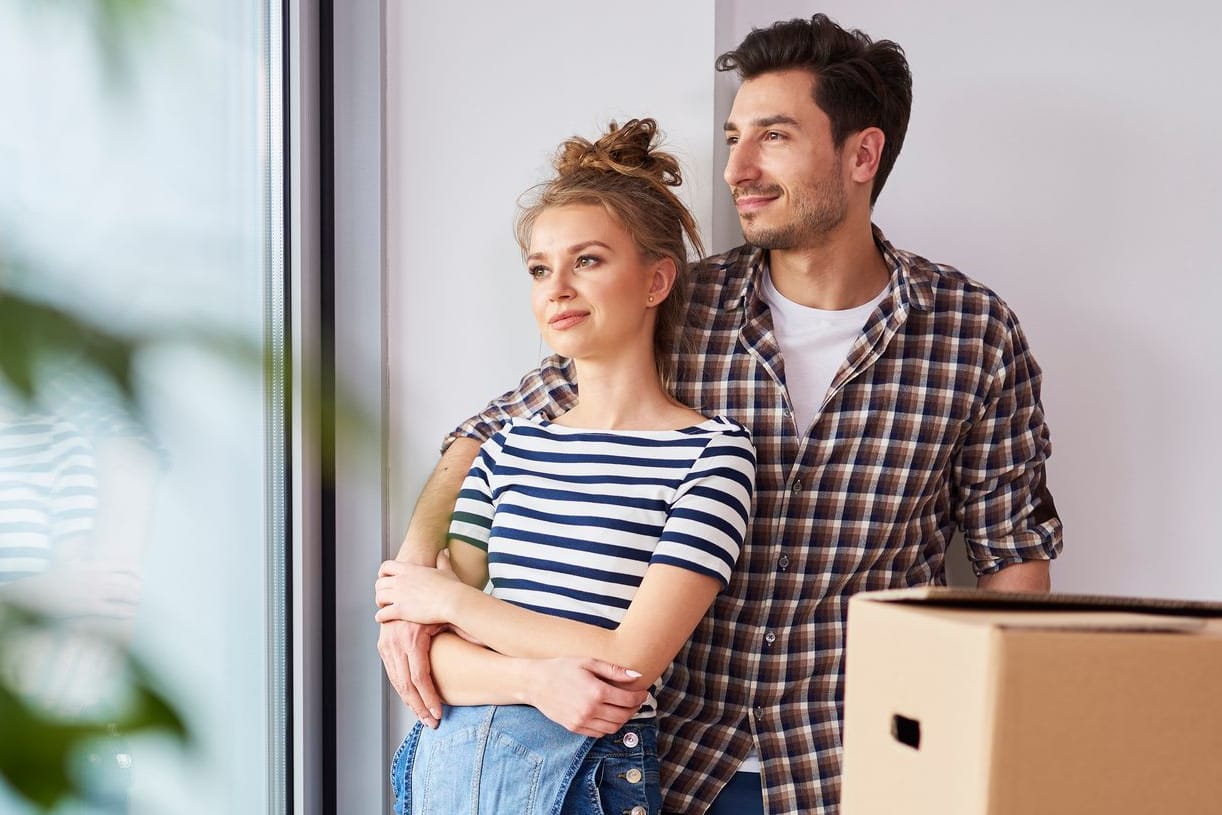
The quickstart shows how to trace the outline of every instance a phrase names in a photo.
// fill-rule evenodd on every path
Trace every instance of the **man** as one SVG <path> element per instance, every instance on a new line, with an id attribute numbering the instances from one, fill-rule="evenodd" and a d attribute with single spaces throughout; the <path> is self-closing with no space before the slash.
<path id="1" fill-rule="evenodd" d="M 954 270 L 893 248 L 871 222 L 871 209 L 901 148 L 911 105 L 911 79 L 902 50 L 817 16 L 754 31 L 716 63 L 719 70 L 735 70 L 743 80 L 724 128 L 730 153 L 725 172 L 748 244 L 697 264 L 690 315 L 692 351 L 681 360 L 675 394 L 704 413 L 730 415 L 750 428 L 759 456 L 753 524 L 734 579 L 676 659 L 659 704 L 666 809 L 672 812 L 833 813 L 838 809 L 846 602 L 857 591 L 944 582 L 944 554 L 954 531 L 961 530 L 981 587 L 1038 592 L 1049 589 L 1049 561 L 1061 551 L 1061 526 L 1043 476 L 1050 445 L 1039 397 L 1040 374 L 1013 313 L 995 294 Z M 562 412 L 575 402 L 568 362 L 554 358 L 459 429 L 421 498 L 399 558 L 428 563 L 442 542 L 454 495 L 479 443 L 512 414 Z M 383 629 L 379 645 L 390 677 L 406 701 L 427 720 L 438 708 L 427 664 L 428 631 L 400 624 Z M 611 698 L 613 685 L 589 680 L 577 694 L 593 703 Z M 614 675 L 606 666 L 592 666 L 589 679 Z"/>

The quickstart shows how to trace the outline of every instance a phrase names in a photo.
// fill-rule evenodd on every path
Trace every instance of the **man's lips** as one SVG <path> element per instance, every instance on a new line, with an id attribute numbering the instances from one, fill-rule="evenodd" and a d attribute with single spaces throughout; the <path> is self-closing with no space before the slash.
<path id="1" fill-rule="evenodd" d="M 548 324 L 550 328 L 557 330 L 565 330 L 581 322 L 588 316 L 589 312 L 583 311 L 570 310 L 557 314 L 548 320 Z"/>
<path id="2" fill-rule="evenodd" d="M 735 197 L 735 203 L 736 207 L 740 213 L 748 213 L 756 211 L 762 208 L 777 198 L 778 196 L 774 194 L 743 194 Z"/>

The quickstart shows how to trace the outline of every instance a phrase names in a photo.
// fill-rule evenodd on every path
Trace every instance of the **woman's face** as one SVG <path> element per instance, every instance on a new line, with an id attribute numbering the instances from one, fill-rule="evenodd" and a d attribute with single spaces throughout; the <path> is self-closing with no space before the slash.
<path id="1" fill-rule="evenodd" d="M 660 303 L 669 287 L 659 269 L 661 262 L 644 260 L 633 238 L 604 207 L 597 205 L 569 205 L 545 209 L 536 219 L 530 237 L 527 266 L 532 279 L 532 306 L 539 328 L 549 345 L 559 354 L 577 359 L 613 359 L 615 355 L 652 349 L 655 306 Z"/>

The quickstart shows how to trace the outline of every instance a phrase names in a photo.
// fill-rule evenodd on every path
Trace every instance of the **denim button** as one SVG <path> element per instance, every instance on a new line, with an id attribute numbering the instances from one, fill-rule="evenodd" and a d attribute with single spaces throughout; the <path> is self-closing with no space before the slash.
<path id="1" fill-rule="evenodd" d="M 625 777 L 628 782 L 635 784 L 640 782 L 643 776 L 642 772 L 636 768 L 631 768 L 626 772 Z"/>
<path id="2" fill-rule="evenodd" d="M 624 733 L 623 740 L 624 747 L 635 748 L 639 743 L 639 737 L 636 732 L 631 731 Z"/>
<path id="3" fill-rule="evenodd" d="M 629 812 L 629 815 L 648 815 L 648 812 L 646 808 L 638 805 L 633 807 Z"/>

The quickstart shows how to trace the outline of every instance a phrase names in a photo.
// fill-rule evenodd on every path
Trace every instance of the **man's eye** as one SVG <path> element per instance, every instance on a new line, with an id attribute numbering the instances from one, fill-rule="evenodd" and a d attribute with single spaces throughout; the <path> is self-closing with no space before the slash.
<path id="1" fill-rule="evenodd" d="M 727 136 L 725 140 L 725 145 L 732 147 L 736 145 L 739 140 L 739 136 Z"/>
<path id="2" fill-rule="evenodd" d="M 765 133 L 765 139 L 771 141 L 778 141 L 784 138 L 783 134 L 776 131 L 769 131 Z"/>

